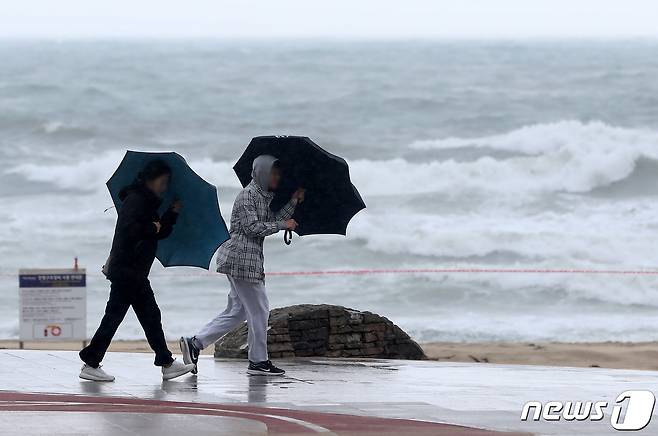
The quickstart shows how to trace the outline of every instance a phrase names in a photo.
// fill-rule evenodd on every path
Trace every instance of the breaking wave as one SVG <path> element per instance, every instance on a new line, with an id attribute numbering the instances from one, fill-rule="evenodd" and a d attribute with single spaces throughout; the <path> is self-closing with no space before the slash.
<path id="1" fill-rule="evenodd" d="M 485 154 L 473 161 L 459 162 L 454 159 L 449 159 L 436 168 L 436 178 L 452 180 L 460 186 L 514 193 L 528 191 L 532 192 L 561 191 L 582 193 L 620 181 L 631 176 L 639 160 L 644 158 L 653 161 L 658 161 L 658 131 L 613 127 L 600 122 L 583 123 L 576 121 L 563 121 L 557 123 L 528 126 L 504 134 L 477 138 L 452 138 L 415 142 L 410 147 L 415 150 L 432 151 L 450 151 L 457 155 L 470 149 L 495 150 L 517 153 L 508 158 L 497 159 Z"/>
<path id="2" fill-rule="evenodd" d="M 629 189 L 629 196 L 603 202 L 594 195 L 584 195 L 624 181 L 632 184 L 634 177 L 642 178 L 640 185 L 651 185 L 646 178 L 656 178 L 658 163 L 658 132 L 611 127 L 600 123 L 564 122 L 525 127 L 505 134 L 478 138 L 451 138 L 413 143 L 410 147 L 417 154 L 406 159 L 380 160 L 357 160 L 350 162 L 351 176 L 369 207 L 354 218 L 347 233 L 370 251 L 390 255 L 408 255 L 452 261 L 477 262 L 514 262 L 559 266 L 624 264 L 635 267 L 647 266 L 653 249 L 645 237 L 658 210 L 651 202 L 636 203 L 637 190 Z M 72 163 L 44 164 L 26 163 L 10 169 L 8 173 L 63 190 L 88 191 L 104 201 L 95 206 L 102 211 L 106 206 L 105 182 L 122 159 L 124 153 L 116 151 Z M 228 214 L 234 190 L 240 187 L 232 169 L 233 162 L 201 159 L 189 161 L 198 174 L 219 187 L 223 212 Z"/>
<path id="3" fill-rule="evenodd" d="M 558 123 L 529 126 L 504 134 L 477 138 L 452 138 L 415 142 L 409 146 L 418 155 L 416 159 L 395 159 L 385 160 L 363 159 L 350 161 L 351 175 L 354 183 L 365 196 L 379 196 L 421 194 L 435 194 L 447 197 L 457 197 L 469 194 L 481 194 L 487 196 L 492 193 L 509 196 L 549 193 L 585 193 L 630 178 L 641 160 L 652 162 L 658 167 L 658 131 L 612 127 L 599 122 L 585 123 L 574 121 L 563 121 Z M 62 188 L 92 189 L 103 185 L 98 183 L 99 173 L 109 177 L 121 159 L 122 153 L 112 152 L 71 164 L 22 164 L 8 171 L 33 181 L 50 182 Z M 232 171 L 233 162 L 204 159 L 190 162 L 191 166 L 201 175 L 221 187 L 239 187 Z M 503 151 L 511 153 L 501 156 L 495 151 Z M 480 153 L 473 158 L 473 149 Z M 459 159 L 462 155 L 470 158 Z"/>

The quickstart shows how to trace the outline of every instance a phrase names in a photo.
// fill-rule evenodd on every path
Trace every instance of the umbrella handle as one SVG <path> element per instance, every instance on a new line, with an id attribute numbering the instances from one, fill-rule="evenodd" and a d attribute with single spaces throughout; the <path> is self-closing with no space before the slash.
<path id="1" fill-rule="evenodd" d="M 293 235 L 291 230 L 285 230 L 284 235 L 284 241 L 286 245 L 290 245 L 291 244 Z"/>

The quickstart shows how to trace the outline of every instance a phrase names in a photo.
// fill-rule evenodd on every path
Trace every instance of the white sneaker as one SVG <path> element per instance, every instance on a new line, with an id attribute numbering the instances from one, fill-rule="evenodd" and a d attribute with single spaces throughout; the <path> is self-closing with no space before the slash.
<path id="1" fill-rule="evenodd" d="M 86 364 L 84 364 L 81 369 L 79 376 L 82 379 L 94 381 L 105 382 L 111 382 L 115 380 L 115 377 L 105 372 L 100 365 L 96 368 L 94 368 Z"/>
<path id="2" fill-rule="evenodd" d="M 195 368 L 195 364 L 185 364 L 178 361 L 175 359 L 169 367 L 162 366 L 162 374 L 163 380 L 169 380 L 178 377 L 187 373 L 191 371 Z"/>

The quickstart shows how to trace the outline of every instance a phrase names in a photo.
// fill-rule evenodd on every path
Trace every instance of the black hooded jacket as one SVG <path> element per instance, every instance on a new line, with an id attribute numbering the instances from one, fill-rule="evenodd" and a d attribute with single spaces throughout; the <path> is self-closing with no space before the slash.
<path id="1" fill-rule="evenodd" d="M 156 254 L 158 240 L 165 239 L 171 234 L 178 215 L 171 209 L 164 213 L 161 218 L 158 214 L 158 209 L 161 204 L 161 199 L 143 185 L 130 185 L 120 192 L 119 199 L 123 202 L 118 210 L 118 217 L 111 250 L 105 269 L 108 280 L 138 280 L 147 278 Z M 158 233 L 154 222 L 159 222 L 162 226 Z"/>

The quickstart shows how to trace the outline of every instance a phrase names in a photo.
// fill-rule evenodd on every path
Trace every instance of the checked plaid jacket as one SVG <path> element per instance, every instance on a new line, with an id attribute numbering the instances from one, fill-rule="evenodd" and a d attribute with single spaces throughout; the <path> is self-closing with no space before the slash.
<path id="1" fill-rule="evenodd" d="M 226 274 L 234 278 L 257 283 L 264 283 L 264 267 L 263 244 L 264 238 L 285 229 L 285 220 L 291 218 L 295 210 L 297 203 L 297 199 L 292 199 L 276 213 L 272 212 L 269 206 L 274 196 L 273 192 L 265 191 L 253 180 L 238 195 L 233 206 L 230 223 L 230 239 L 219 248 L 217 259 L 217 272 Z"/>

